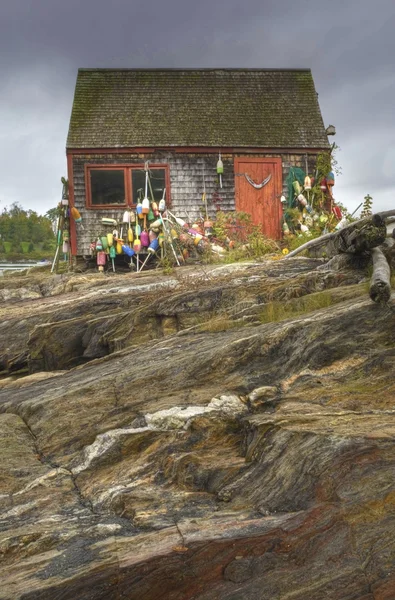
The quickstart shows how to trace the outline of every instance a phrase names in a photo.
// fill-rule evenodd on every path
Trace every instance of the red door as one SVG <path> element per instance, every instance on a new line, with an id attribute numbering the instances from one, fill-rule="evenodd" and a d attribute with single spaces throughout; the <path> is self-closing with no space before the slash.
<path id="1" fill-rule="evenodd" d="M 234 161 L 235 175 L 235 204 L 236 210 L 251 214 L 253 223 L 261 226 L 264 234 L 268 237 L 274 239 L 280 239 L 282 235 L 281 221 L 282 217 L 282 210 L 280 198 L 282 193 L 282 162 L 280 158 L 270 158 L 236 157 Z"/>

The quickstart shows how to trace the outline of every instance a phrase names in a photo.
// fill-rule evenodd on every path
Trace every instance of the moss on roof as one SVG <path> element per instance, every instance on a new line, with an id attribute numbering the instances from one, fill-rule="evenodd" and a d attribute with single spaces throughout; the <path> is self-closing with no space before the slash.
<path id="1" fill-rule="evenodd" d="M 171 69 L 132 70 L 128 69 L 80 69 L 78 73 L 67 144 L 67 148 L 85 148 L 189 146 L 295 148 L 329 148 L 311 72 L 306 70 L 210 69 L 189 70 Z"/>

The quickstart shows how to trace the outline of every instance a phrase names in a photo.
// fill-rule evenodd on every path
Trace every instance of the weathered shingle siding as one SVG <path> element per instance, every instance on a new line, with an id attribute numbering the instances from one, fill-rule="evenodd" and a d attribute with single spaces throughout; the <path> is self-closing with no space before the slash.
<path id="1" fill-rule="evenodd" d="M 182 146 L 225 147 L 306 148 L 328 148 L 328 143 L 311 72 L 307 70 L 215 69 L 179 70 L 79 69 L 67 143 L 67 148 L 160 147 Z"/>
<path id="2" fill-rule="evenodd" d="M 141 154 L 137 153 L 125 154 L 89 154 L 73 155 L 73 166 L 74 198 L 76 208 L 80 211 L 82 217 L 84 229 L 77 225 L 77 255 L 88 255 L 90 243 L 105 232 L 106 228 L 101 225 L 101 217 L 106 216 L 121 221 L 124 209 L 86 209 L 85 164 L 138 164 L 143 165 L 146 159 L 151 164 L 169 164 L 171 195 L 171 210 L 179 217 L 193 220 L 202 214 L 203 208 L 202 200 L 203 184 L 203 173 L 205 181 L 209 213 L 213 217 L 217 209 L 227 211 L 235 209 L 234 181 L 234 156 L 230 154 L 221 155 L 224 165 L 223 188 L 219 190 L 216 169 L 218 155 L 213 153 L 204 154 L 164 152 L 159 153 Z M 282 158 L 284 194 L 288 194 L 285 188 L 285 181 L 291 166 L 298 166 L 305 169 L 307 157 L 310 174 L 314 171 L 315 155 L 295 154 L 263 154 L 253 154 L 258 157 L 278 157 Z M 250 156 L 246 153 L 237 153 L 237 156 Z"/>

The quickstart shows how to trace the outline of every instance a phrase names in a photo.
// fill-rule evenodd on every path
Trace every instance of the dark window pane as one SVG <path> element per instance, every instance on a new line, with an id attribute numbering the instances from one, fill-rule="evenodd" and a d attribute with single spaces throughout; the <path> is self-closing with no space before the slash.
<path id="1" fill-rule="evenodd" d="M 125 199 L 124 170 L 98 170 L 94 169 L 90 171 L 91 183 L 91 189 L 92 205 L 125 205 Z"/>
<path id="2" fill-rule="evenodd" d="M 149 176 L 155 202 L 159 202 L 163 195 L 163 191 L 166 185 L 165 169 L 153 169 L 151 168 L 149 172 Z M 143 199 L 145 191 L 145 170 L 133 169 L 131 173 L 132 181 L 133 204 L 137 204 L 139 198 Z M 148 198 L 152 200 L 149 184 L 148 186 Z"/>

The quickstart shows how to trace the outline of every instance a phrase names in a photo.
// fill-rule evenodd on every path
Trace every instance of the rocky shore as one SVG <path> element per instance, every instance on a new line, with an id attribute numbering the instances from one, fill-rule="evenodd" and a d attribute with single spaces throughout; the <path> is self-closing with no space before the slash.
<path id="1" fill-rule="evenodd" d="M 392 600 L 395 596 L 395 409 L 394 405 L 395 319 L 394 295 L 386 305 L 376 304 L 369 299 L 366 265 L 330 267 L 322 259 L 294 258 L 283 260 L 178 269 L 168 275 L 155 272 L 114 276 L 70 275 L 48 277 L 44 272 L 0 281 L 0 445 L 1 467 L 0 513 L 0 599 L 61 600 L 219 600 Z"/>

